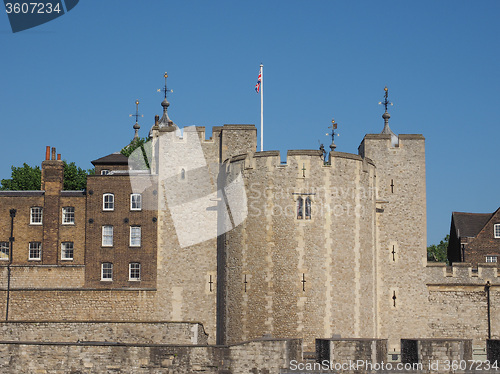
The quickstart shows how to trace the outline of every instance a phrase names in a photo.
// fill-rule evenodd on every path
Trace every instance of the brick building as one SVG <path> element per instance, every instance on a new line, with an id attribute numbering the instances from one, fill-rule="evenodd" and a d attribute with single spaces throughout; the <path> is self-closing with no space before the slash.
<path id="1" fill-rule="evenodd" d="M 450 236 L 448 250 L 448 258 L 451 263 L 463 262 L 470 263 L 475 267 L 479 263 L 497 263 L 500 256 L 500 208 L 493 213 L 475 213 L 453 212 L 451 221 Z"/>

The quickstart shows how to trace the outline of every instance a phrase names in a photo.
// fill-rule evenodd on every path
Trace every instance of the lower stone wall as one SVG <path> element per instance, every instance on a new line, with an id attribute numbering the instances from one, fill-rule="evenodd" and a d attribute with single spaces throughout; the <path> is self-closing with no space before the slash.
<path id="1" fill-rule="evenodd" d="M 317 360 L 318 362 L 327 361 L 333 364 L 339 364 L 341 365 L 345 363 L 359 360 L 368 361 L 372 363 L 381 363 L 387 361 L 387 339 L 316 339 L 316 348 Z"/>
<path id="2" fill-rule="evenodd" d="M 402 361 L 405 364 L 421 364 L 424 371 L 451 372 L 458 370 L 453 367 L 453 363 L 460 365 L 461 363 L 465 364 L 465 368 L 469 368 L 472 361 L 472 340 L 468 339 L 401 339 Z"/>
<path id="3" fill-rule="evenodd" d="M 164 319 L 159 315 L 161 311 L 157 307 L 155 291 L 124 290 L 11 290 L 9 300 L 9 321 L 65 321 L 156 321 Z M 0 291 L 0 315 L 5 316 L 7 291 Z"/>
<path id="4" fill-rule="evenodd" d="M 176 322 L 39 322 L 20 321 L 16 322 L 0 322 L 0 341 L 45 342 L 63 342 L 72 343 L 99 342 L 129 344 L 183 344 L 204 345 L 208 344 L 208 337 L 200 323 Z"/>
<path id="5" fill-rule="evenodd" d="M 301 359 L 301 340 L 264 340 L 250 342 L 232 346 L 191 346 L 131 345 L 110 345 L 83 343 L 79 344 L 55 343 L 0 343 L 0 370 L 1 374 L 40 373 L 68 373 L 72 374 L 91 373 L 150 374 L 181 374 L 201 372 L 208 374 L 234 374 L 247 373 L 260 374 L 279 373 L 288 368 L 289 359 Z"/>
<path id="6" fill-rule="evenodd" d="M 38 265 L 34 266 L 24 265 L 11 265 L 11 276 L 10 285 L 11 289 L 28 288 L 44 289 L 71 288 L 83 288 L 85 280 L 85 267 L 82 265 L 67 265 L 63 266 L 49 265 Z M 8 277 L 7 265 L 0 266 L 0 289 L 7 289 Z"/>

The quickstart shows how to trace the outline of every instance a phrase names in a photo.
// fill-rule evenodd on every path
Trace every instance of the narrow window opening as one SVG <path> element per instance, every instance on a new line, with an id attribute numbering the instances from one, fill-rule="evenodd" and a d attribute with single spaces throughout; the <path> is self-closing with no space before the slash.
<path id="1" fill-rule="evenodd" d="M 303 209 L 304 199 L 303 201 L 302 197 L 298 197 L 297 202 L 297 219 L 303 219 Z"/>

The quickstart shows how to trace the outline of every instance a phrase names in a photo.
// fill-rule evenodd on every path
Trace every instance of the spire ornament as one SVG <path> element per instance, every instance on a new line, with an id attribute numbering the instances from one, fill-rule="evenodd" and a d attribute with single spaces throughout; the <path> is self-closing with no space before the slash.
<path id="1" fill-rule="evenodd" d="M 325 135 L 330 136 L 331 136 L 332 140 L 332 142 L 330 146 L 330 148 L 332 152 L 335 150 L 336 146 L 334 142 L 334 139 L 335 135 L 339 136 L 339 133 L 335 134 L 335 130 L 337 129 L 338 125 L 335 121 L 333 118 L 331 122 L 332 123 L 331 126 L 328 127 L 333 130 Z"/>
<path id="2" fill-rule="evenodd" d="M 173 90 L 168 89 L 167 85 L 167 81 L 168 75 L 166 71 L 164 75 L 165 80 L 165 84 L 163 89 L 164 95 L 164 99 L 161 104 L 163 108 L 163 114 L 158 124 L 160 128 L 165 127 L 172 128 L 176 127 L 172 120 L 168 117 L 167 110 L 170 105 L 170 104 L 167 99 L 167 95 L 169 92 L 173 92 Z M 161 88 L 156 91 L 161 92 Z"/>
<path id="3" fill-rule="evenodd" d="M 168 75 L 166 71 L 164 75 L 165 80 L 165 84 L 163 89 L 159 89 L 156 91 L 159 92 L 164 91 L 164 99 L 167 99 L 167 95 L 169 92 L 173 93 L 173 90 L 168 89 L 167 85 L 167 81 Z"/>
<path id="4" fill-rule="evenodd" d="M 399 144 L 399 140 L 397 135 L 390 129 L 389 124 L 390 115 L 387 110 L 388 106 L 392 106 L 394 104 L 388 100 L 388 89 L 386 85 L 384 89 L 385 93 L 384 96 L 384 100 L 381 102 L 379 102 L 379 105 L 384 105 L 385 109 L 385 111 L 382 116 L 384 120 L 384 126 L 383 130 L 380 134 L 387 134 L 391 135 L 391 145 L 394 147 L 398 145 Z"/>
<path id="5" fill-rule="evenodd" d="M 138 108 L 139 104 L 139 100 L 137 100 L 135 101 L 136 107 L 136 113 L 134 114 L 130 114 L 129 117 L 134 117 L 136 118 L 136 122 L 133 127 L 135 131 L 134 140 L 139 138 L 138 133 L 139 128 L 140 130 L 140 126 L 138 123 L 138 118 L 144 116 L 141 114 L 139 114 Z"/>

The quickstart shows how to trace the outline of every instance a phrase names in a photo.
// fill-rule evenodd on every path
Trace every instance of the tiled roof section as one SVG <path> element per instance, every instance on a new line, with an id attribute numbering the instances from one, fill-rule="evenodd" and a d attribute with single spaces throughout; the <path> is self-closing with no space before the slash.
<path id="1" fill-rule="evenodd" d="M 128 163 L 128 158 L 122 154 L 117 152 L 103 157 L 93 161 L 92 162 L 93 165 L 127 165 Z"/>
<path id="2" fill-rule="evenodd" d="M 0 191 L 0 196 L 13 197 L 30 197 L 43 196 L 45 192 L 46 191 Z"/>
<path id="3" fill-rule="evenodd" d="M 452 215 L 458 237 L 476 237 L 477 235 L 491 218 L 494 213 L 473 213 L 457 212 L 453 212 Z"/>

